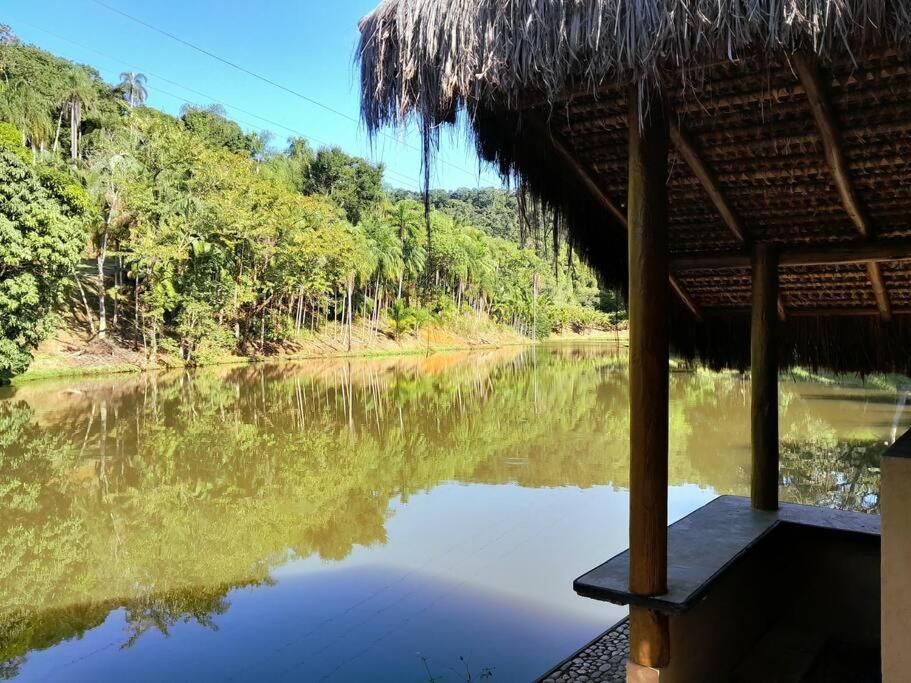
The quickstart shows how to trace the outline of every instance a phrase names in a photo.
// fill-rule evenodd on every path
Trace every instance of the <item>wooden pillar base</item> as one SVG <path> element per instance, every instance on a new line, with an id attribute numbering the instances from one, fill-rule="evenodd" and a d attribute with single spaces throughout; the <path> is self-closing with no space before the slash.
<path id="1" fill-rule="evenodd" d="M 630 608 L 630 662 L 641 666 L 653 668 L 667 666 L 670 660 L 670 650 L 669 623 L 668 616 L 646 608 L 634 606 Z"/>
<path id="2" fill-rule="evenodd" d="M 661 679 L 661 670 L 657 668 L 643 666 L 630 662 L 627 664 L 626 683 L 659 683 Z"/>

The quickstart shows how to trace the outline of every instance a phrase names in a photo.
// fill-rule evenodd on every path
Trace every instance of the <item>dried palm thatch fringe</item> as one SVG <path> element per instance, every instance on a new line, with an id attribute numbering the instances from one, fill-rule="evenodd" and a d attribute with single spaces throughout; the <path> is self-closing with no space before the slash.
<path id="1" fill-rule="evenodd" d="M 907 352 L 911 329 L 911 317 L 897 317 L 890 323 L 883 323 L 879 317 L 870 316 L 865 318 L 842 317 L 793 317 L 782 327 L 779 343 L 779 360 L 782 370 L 798 366 L 865 375 L 875 371 L 886 371 L 911 375 L 911 355 Z M 746 372 L 750 367 L 750 317 L 748 313 L 731 316 L 708 316 L 704 323 L 697 326 L 679 312 L 672 316 L 671 324 L 674 331 L 674 350 L 680 357 L 698 361 L 713 369 L 731 368 Z"/>
<path id="2" fill-rule="evenodd" d="M 470 113 L 479 105 L 496 99 L 509 105 L 526 93 L 536 91 L 552 101 L 569 85 L 587 85 L 594 92 L 606 83 L 661 82 L 662 76 L 676 71 L 682 77 L 701 64 L 733 59 L 760 51 L 769 54 L 799 50 L 815 52 L 822 60 L 863 48 L 868 40 L 904 44 L 911 40 L 911 3 L 901 0 L 387 0 L 361 21 L 358 57 L 361 69 L 362 115 L 369 131 L 404 121 L 414 114 L 434 128 L 440 123 L 453 121 L 456 110 L 466 105 Z"/>

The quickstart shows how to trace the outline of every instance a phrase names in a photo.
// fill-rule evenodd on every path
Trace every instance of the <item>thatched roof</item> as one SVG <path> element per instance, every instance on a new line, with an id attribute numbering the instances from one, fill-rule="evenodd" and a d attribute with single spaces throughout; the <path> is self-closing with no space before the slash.
<path id="1" fill-rule="evenodd" d="M 771 241 L 782 248 L 783 361 L 859 371 L 911 369 L 911 245 L 911 184 L 911 3 L 879 0 L 388 0 L 361 22 L 362 115 L 370 131 L 416 119 L 431 147 L 438 128 L 462 111 L 481 155 L 560 213 L 574 245 L 611 283 L 626 283 L 625 205 L 628 95 L 636 84 L 660 88 L 673 121 L 674 148 L 669 179 L 672 263 L 680 304 L 671 325 L 676 351 L 718 364 L 747 365 L 749 352 L 750 270 L 743 257 L 752 241 Z M 841 245 L 843 259 L 817 258 L 833 244 Z"/>

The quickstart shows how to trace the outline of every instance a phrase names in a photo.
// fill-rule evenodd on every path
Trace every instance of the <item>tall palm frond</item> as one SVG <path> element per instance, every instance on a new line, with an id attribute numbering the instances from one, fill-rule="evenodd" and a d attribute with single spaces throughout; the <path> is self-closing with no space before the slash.
<path id="1" fill-rule="evenodd" d="M 121 83 L 117 86 L 123 94 L 124 98 L 131 107 L 143 105 L 148 96 L 148 91 L 146 86 L 147 78 L 144 73 L 127 71 L 120 74 Z"/>

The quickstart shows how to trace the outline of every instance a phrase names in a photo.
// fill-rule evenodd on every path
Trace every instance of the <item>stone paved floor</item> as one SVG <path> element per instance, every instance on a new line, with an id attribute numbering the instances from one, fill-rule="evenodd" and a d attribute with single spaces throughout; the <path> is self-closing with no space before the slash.
<path id="1" fill-rule="evenodd" d="M 626 683 L 626 667 L 629 651 L 629 623 L 625 619 L 579 653 L 547 674 L 541 679 L 542 683 L 556 683 L 566 681 L 600 683 Z"/>

